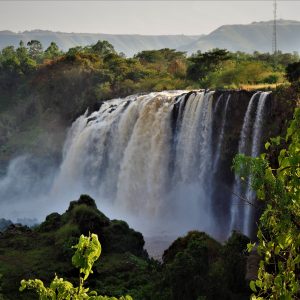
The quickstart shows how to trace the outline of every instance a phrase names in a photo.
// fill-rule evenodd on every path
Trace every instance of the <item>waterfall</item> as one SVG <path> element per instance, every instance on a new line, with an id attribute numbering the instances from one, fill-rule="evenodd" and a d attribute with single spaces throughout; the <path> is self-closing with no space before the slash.
<path id="1" fill-rule="evenodd" d="M 250 99 L 244 119 L 239 142 L 238 153 L 249 155 L 256 157 L 258 156 L 261 144 L 261 136 L 265 103 L 269 92 L 256 92 Z M 246 183 L 246 188 L 238 176 L 235 176 L 235 183 L 233 189 L 234 194 L 231 200 L 231 220 L 230 231 L 234 230 L 238 230 L 248 235 L 251 235 L 251 226 L 253 222 L 253 207 L 246 203 L 241 203 L 242 200 L 238 197 L 243 197 L 252 204 L 255 199 L 255 194 L 250 187 L 250 178 Z M 253 114 L 255 111 L 255 116 L 253 120 Z"/>
<path id="2" fill-rule="evenodd" d="M 232 186 L 235 193 L 253 200 L 254 196 L 248 185 L 244 186 L 239 179 L 230 170 L 232 159 L 237 151 L 248 155 L 257 156 L 260 150 L 265 106 L 268 93 L 257 92 L 249 99 L 250 93 L 237 91 L 219 92 L 199 90 L 201 91 L 165 91 L 104 101 L 98 110 L 91 113 L 87 111 L 74 122 L 69 130 L 63 149 L 63 158 L 58 171 L 51 170 L 51 178 L 40 182 L 37 175 L 33 186 L 38 188 L 33 192 L 23 188 L 24 184 L 15 184 L 16 179 L 13 170 L 25 170 L 28 175 L 28 160 L 23 158 L 13 162 L 6 177 L 0 180 L 0 199 L 8 199 L 0 203 L 0 211 L 6 211 L 6 217 L 14 216 L 23 217 L 22 212 L 29 211 L 28 200 L 35 204 L 34 211 L 46 212 L 63 211 L 70 200 L 77 199 L 79 194 L 90 194 L 97 202 L 99 208 L 111 218 L 125 219 L 129 224 L 147 235 L 160 235 L 167 234 L 177 236 L 193 229 L 203 230 L 216 237 L 223 238 L 228 234 L 228 230 L 237 229 L 249 235 L 253 220 L 253 213 L 249 207 L 235 205 L 237 200 L 228 193 Z M 11 194 L 12 203 L 22 198 L 17 205 L 10 206 Z M 13 194 L 14 186 L 21 186 Z M 37 194 L 39 198 L 32 200 L 32 196 Z M 40 185 L 46 187 L 39 190 Z"/>
<path id="3" fill-rule="evenodd" d="M 216 173 L 221 153 L 221 149 L 223 141 L 225 129 L 226 119 L 229 101 L 231 97 L 230 93 L 227 98 L 225 103 L 225 107 L 222 115 L 221 128 L 220 134 L 218 140 L 215 157 L 214 160 L 213 169 L 213 173 Z M 219 97 L 216 106 L 216 110 L 217 108 L 219 103 L 220 97 Z"/>
<path id="4" fill-rule="evenodd" d="M 107 203 L 112 211 L 118 211 L 122 215 L 129 215 L 131 219 L 158 220 L 166 219 L 166 226 L 173 226 L 178 217 L 182 219 L 183 230 L 187 230 L 190 225 L 194 228 L 201 228 L 209 230 L 209 201 L 211 192 L 212 178 L 208 175 L 213 165 L 211 147 L 213 108 L 213 91 L 207 92 L 202 91 L 190 93 L 176 92 L 170 92 L 152 93 L 148 95 L 134 96 L 105 102 L 98 111 L 93 113 L 89 117 L 87 113 L 77 119 L 70 130 L 64 149 L 64 156 L 60 171 L 54 183 L 53 194 L 56 194 L 66 186 L 81 193 L 86 192 Z"/>
<path id="5" fill-rule="evenodd" d="M 268 92 L 263 92 L 260 96 L 257 108 L 256 115 L 253 128 L 253 135 L 251 151 L 251 157 L 256 157 L 260 154 L 261 139 L 262 129 L 264 118 L 263 119 L 264 113 L 265 103 L 267 98 L 270 93 Z M 250 205 L 246 205 L 245 208 L 244 218 L 243 231 L 248 237 L 251 233 L 251 226 L 253 218 L 253 209 Z M 252 204 L 255 199 L 255 195 L 254 191 L 250 187 L 251 178 L 250 178 L 247 185 L 246 198 Z"/>

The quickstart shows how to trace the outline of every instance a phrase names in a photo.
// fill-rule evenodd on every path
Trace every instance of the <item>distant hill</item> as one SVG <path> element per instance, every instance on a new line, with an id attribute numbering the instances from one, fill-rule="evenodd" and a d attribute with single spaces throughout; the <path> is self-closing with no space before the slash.
<path id="1" fill-rule="evenodd" d="M 65 50 L 75 46 L 83 46 L 92 44 L 99 40 L 106 40 L 113 44 L 116 50 L 124 53 L 128 56 L 133 56 L 134 54 L 143 50 L 149 50 L 166 48 L 170 48 L 188 52 L 190 54 L 198 50 L 205 51 L 214 48 L 225 48 L 232 51 L 242 51 L 251 53 L 256 50 L 262 52 L 270 52 L 272 43 L 272 29 L 273 21 L 257 22 L 245 25 L 224 25 L 207 35 L 190 36 L 186 35 L 158 35 L 110 34 L 72 33 L 56 32 L 40 30 L 27 31 L 16 33 L 9 31 L 0 31 L 0 49 L 8 45 L 18 46 L 20 39 L 26 43 L 30 40 L 35 39 L 40 40 L 45 48 L 54 40 L 60 47 Z M 278 37 L 278 47 L 281 51 L 286 52 L 300 51 L 300 22 L 296 21 L 283 20 L 279 20 L 277 25 Z"/>
<path id="2" fill-rule="evenodd" d="M 273 21 L 269 21 L 267 22 L 256 22 L 245 25 L 225 25 L 220 27 L 208 35 L 200 37 L 198 40 L 184 46 L 177 48 L 180 50 L 187 51 L 191 53 L 195 52 L 200 49 L 204 51 L 214 48 L 224 48 L 233 51 L 243 51 L 252 53 L 253 51 L 270 52 L 272 44 Z M 278 49 L 284 52 L 291 52 L 296 51 L 300 52 L 300 22 L 296 21 L 278 20 L 277 29 Z"/>
<path id="3" fill-rule="evenodd" d="M 18 46 L 20 40 L 22 40 L 26 43 L 33 39 L 39 40 L 45 48 L 53 41 L 55 41 L 61 49 L 66 50 L 72 47 L 89 45 L 95 43 L 99 40 L 106 40 L 112 44 L 118 52 L 122 52 L 126 54 L 126 56 L 131 56 L 143 50 L 149 50 L 167 48 L 177 49 L 183 46 L 197 41 L 200 36 L 172 35 L 140 35 L 132 34 L 124 35 L 106 34 L 98 33 L 100 34 L 82 33 L 71 33 L 57 32 L 39 30 L 27 31 L 19 33 L 15 33 L 10 31 L 0 31 L 0 49 L 6 46 L 11 45 Z"/>

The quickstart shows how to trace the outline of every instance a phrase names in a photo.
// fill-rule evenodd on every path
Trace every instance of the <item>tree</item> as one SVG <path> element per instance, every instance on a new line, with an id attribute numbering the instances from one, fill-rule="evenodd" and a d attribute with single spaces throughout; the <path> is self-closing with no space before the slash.
<path id="1" fill-rule="evenodd" d="M 99 257 L 101 253 L 101 245 L 96 234 L 92 234 L 87 237 L 81 234 L 78 244 L 72 247 L 76 249 L 76 251 L 72 258 L 72 262 L 75 267 L 79 269 L 79 287 L 74 287 L 72 283 L 64 280 L 63 278 L 58 278 L 57 274 L 48 288 L 44 286 L 44 284 L 40 279 L 30 280 L 22 280 L 21 283 L 20 291 L 27 289 L 35 290 L 39 297 L 40 300 L 86 300 L 117 300 L 115 297 L 99 296 L 96 291 L 89 291 L 89 288 L 85 288 L 84 284 L 90 274 L 93 273 L 92 268 L 94 263 Z M 132 300 L 133 299 L 129 296 L 122 297 L 118 300 Z"/>
<path id="2" fill-rule="evenodd" d="M 116 52 L 112 44 L 111 44 L 107 41 L 104 40 L 104 41 L 99 40 L 96 44 L 92 45 L 91 48 L 92 52 L 101 56 L 106 56 L 110 54 L 116 54 Z"/>
<path id="3" fill-rule="evenodd" d="M 203 53 L 200 51 L 193 55 L 189 58 L 190 64 L 187 70 L 187 78 L 195 81 L 202 80 L 206 77 L 207 77 L 210 72 L 213 72 L 219 69 L 221 65 L 221 63 L 229 59 L 229 53 L 227 50 L 223 49 L 213 49 L 213 50 Z"/>
<path id="4" fill-rule="evenodd" d="M 22 71 L 23 74 L 26 74 L 36 69 L 37 65 L 36 61 L 29 57 L 28 49 L 25 46 L 23 41 L 21 40 L 19 44 L 19 46 L 16 50 L 16 53 L 18 58 L 20 62 L 20 67 Z"/>
<path id="5" fill-rule="evenodd" d="M 53 59 L 56 57 L 60 56 L 62 53 L 62 52 L 59 48 L 55 42 L 51 42 L 50 46 L 45 50 L 45 54 L 46 58 Z"/>
<path id="6" fill-rule="evenodd" d="M 32 59 L 37 60 L 41 56 L 43 49 L 41 42 L 37 40 L 32 40 L 28 42 L 27 45 L 29 48 L 29 54 Z"/>
<path id="7" fill-rule="evenodd" d="M 286 69 L 286 76 L 289 81 L 291 83 L 299 81 L 300 77 L 300 61 L 298 62 L 292 63 L 287 66 Z"/>
<path id="8" fill-rule="evenodd" d="M 300 296 L 299 290 L 300 290 L 299 278 L 300 272 L 300 159 L 300 108 L 296 108 L 294 116 L 294 120 L 291 123 L 284 140 L 279 137 L 273 139 L 265 145 L 267 150 L 271 147 L 275 149 L 282 143 L 284 144 L 278 156 L 278 167 L 271 167 L 267 154 L 263 154 L 257 158 L 247 157 L 243 155 L 239 155 L 235 158 L 234 165 L 236 172 L 242 176 L 242 178 L 250 177 L 252 188 L 256 191 L 258 199 L 265 201 L 265 208 L 259 220 L 257 251 L 261 257 L 258 273 L 258 279 L 250 282 L 250 287 L 254 293 L 251 299 L 295 299 Z M 248 248 L 250 252 L 256 244 L 249 244 Z"/>
<path id="9" fill-rule="evenodd" d="M 2 52 L 1 67 L 8 73 L 12 74 L 19 73 L 19 70 L 20 62 L 16 54 L 16 52 L 13 46 L 10 46 L 3 48 Z"/>
<path id="10" fill-rule="evenodd" d="M 16 51 L 18 57 L 20 61 L 27 59 L 25 58 L 28 57 L 28 50 L 25 46 L 23 41 L 21 40 L 19 44 L 19 46 Z"/>

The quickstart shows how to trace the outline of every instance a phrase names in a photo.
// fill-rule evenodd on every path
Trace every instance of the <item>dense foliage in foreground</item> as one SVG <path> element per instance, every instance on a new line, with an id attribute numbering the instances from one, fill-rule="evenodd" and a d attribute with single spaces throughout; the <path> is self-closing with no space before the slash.
<path id="1" fill-rule="evenodd" d="M 72 247 L 76 249 L 76 251 L 72 257 L 72 264 L 77 268 L 79 268 L 79 286 L 75 287 L 72 283 L 56 276 L 55 277 L 48 288 L 44 286 L 44 283 L 39 279 L 22 280 L 21 283 L 20 291 L 23 291 L 27 289 L 35 291 L 39 296 L 39 300 L 54 300 L 58 299 L 75 300 L 118 300 L 118 298 L 98 295 L 96 291 L 92 291 L 87 287 L 84 286 L 85 282 L 91 273 L 93 273 L 92 268 L 94 263 L 99 257 L 101 253 L 101 245 L 96 234 L 91 234 L 87 237 L 81 234 L 78 244 Z M 119 300 L 132 300 L 131 296 L 121 296 Z"/>
<path id="2" fill-rule="evenodd" d="M 254 300 L 269 299 L 298 299 L 300 296 L 300 225 L 300 108 L 296 108 L 294 118 L 287 131 L 285 139 L 280 137 L 272 139 L 266 145 L 266 149 L 271 148 L 272 151 L 280 150 L 277 163 L 275 167 L 270 163 L 269 157 L 264 154 L 257 158 L 246 157 L 242 155 L 237 156 L 235 160 L 235 167 L 244 179 L 250 176 L 252 188 L 256 191 L 258 199 L 265 201 L 265 208 L 260 218 L 258 231 L 257 235 L 258 239 L 257 251 L 261 258 L 258 272 L 258 276 L 256 280 L 251 281 L 250 286 L 255 295 L 250 298 Z M 255 244 L 248 244 L 249 252 L 255 247 Z"/>
<path id="3" fill-rule="evenodd" d="M 116 220 L 110 220 L 97 209 L 93 200 L 87 196 L 81 196 L 78 201 L 73 201 L 66 212 L 61 215 L 54 213 L 48 216 L 45 221 L 35 228 L 11 225 L 0 236 L 0 272 L 3 276 L 0 282 L 1 292 L 4 299 L 33 299 L 37 296 L 31 291 L 18 292 L 19 283 L 23 279 L 39 278 L 48 286 L 54 275 L 69 281 L 75 286 L 78 282 L 78 271 L 69 263 L 73 254 L 71 247 L 77 241 L 81 234 L 88 235 L 90 231 L 98 234 L 102 247 L 102 258 L 94 264 L 93 273 L 88 278 L 87 285 L 99 294 L 117 297 L 128 294 L 135 299 L 181 299 L 193 300 L 200 297 L 211 300 L 216 299 L 248 299 L 250 292 L 245 279 L 248 238 L 235 232 L 223 246 L 203 232 L 192 231 L 184 237 L 177 239 L 163 255 L 163 261 L 159 262 L 149 258 L 143 247 L 144 243 L 142 235 L 129 228 L 125 222 Z"/>

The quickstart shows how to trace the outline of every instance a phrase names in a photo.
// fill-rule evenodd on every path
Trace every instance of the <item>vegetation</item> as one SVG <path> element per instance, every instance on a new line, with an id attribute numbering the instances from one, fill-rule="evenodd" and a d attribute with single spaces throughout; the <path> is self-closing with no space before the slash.
<path id="1" fill-rule="evenodd" d="M 286 116 L 293 107 L 288 100 L 299 98 L 299 54 L 276 53 L 276 68 L 273 55 L 255 52 L 250 54 L 240 52 L 232 53 L 222 49 L 216 49 L 203 53 L 199 51 L 188 58 L 184 52 L 168 49 L 140 52 L 130 59 L 117 52 L 106 40 L 87 47 L 75 47 L 64 53 L 53 42 L 46 50 L 38 40 L 32 40 L 25 46 L 22 41 L 17 49 L 11 46 L 4 48 L 0 54 L 0 169 L 14 155 L 27 151 L 42 157 L 60 160 L 61 145 L 65 137 L 65 130 L 76 117 L 88 108 L 92 110 L 97 109 L 105 99 L 166 89 L 207 88 L 239 88 L 243 86 L 285 84 L 277 88 L 276 95 L 286 102 L 284 111 L 277 109 L 276 113 Z M 135 299 L 226 299 L 248 299 L 250 292 L 244 279 L 247 254 L 245 250 L 248 239 L 235 231 L 223 246 L 204 233 L 190 232 L 187 236 L 177 239 L 164 254 L 162 263 L 149 258 L 143 247 L 144 243 L 142 235 L 129 228 L 125 221 L 110 220 L 96 208 L 95 201 L 84 194 L 78 201 L 71 202 L 69 209 L 63 214 L 53 213 L 41 224 L 32 229 L 12 224 L 6 220 L 0 220 L 0 272 L 0 299 L 33 299 L 34 293 L 29 288 L 37 289 L 41 299 L 48 299 L 54 292 L 80 295 L 86 293 L 90 299 L 98 299 L 82 286 L 86 279 L 93 290 L 118 298 L 128 293 Z M 299 291 L 299 197 L 299 142 L 300 112 L 296 109 L 295 118 L 288 130 L 286 139 L 276 138 L 266 145 L 272 154 L 253 159 L 239 155 L 235 161 L 235 168 L 243 177 L 249 176 L 260 200 L 265 200 L 265 209 L 260 219 L 257 249 L 262 258 L 257 280 L 251 282 L 252 299 L 292 299 Z M 103 259 L 94 263 L 94 275 L 89 276 L 91 269 L 83 271 L 79 287 L 74 287 L 78 279 L 78 273 L 67 263 L 73 254 L 69 247 L 83 234 L 88 235 L 90 231 L 102 237 Z M 26 288 L 24 293 L 18 294 L 17 284 L 23 277 L 22 289 Z M 279 130 L 287 125 L 273 123 Z M 280 150 L 278 161 L 274 162 L 275 154 Z M 34 277 L 39 277 L 43 281 L 29 281 Z M 51 281 L 55 271 L 59 275 Z M 72 262 L 81 269 L 80 263 Z M 47 289 L 43 284 L 51 284 Z M 249 250 L 254 246 L 250 243 Z"/>
<path id="2" fill-rule="evenodd" d="M 296 108 L 294 118 L 287 131 L 285 139 L 279 137 L 271 139 L 266 145 L 266 149 L 270 149 L 273 151 L 279 151 L 278 160 L 273 167 L 269 156 L 264 154 L 257 158 L 246 157 L 242 155 L 236 157 L 234 163 L 236 170 L 243 178 L 250 177 L 252 188 L 256 191 L 258 199 L 265 201 L 265 208 L 259 220 L 257 251 L 261 257 L 259 267 L 257 280 L 251 281 L 250 286 L 254 293 L 250 299 L 295 299 L 299 297 L 300 261 L 300 166 L 300 109 Z M 257 245 L 249 243 L 248 248 L 250 252 Z"/>
<path id="3" fill-rule="evenodd" d="M 246 259 L 245 250 L 249 239 L 235 231 L 223 246 L 203 232 L 192 231 L 186 236 L 182 238 L 178 238 L 163 254 L 164 270 L 162 280 L 159 289 L 164 295 L 165 299 L 228 299 L 249 299 L 249 291 L 245 281 L 246 265 Z"/>
<path id="4" fill-rule="evenodd" d="M 5 166 L 6 162 L 14 156 L 25 151 L 36 154 L 41 157 L 60 159 L 60 149 L 65 137 L 65 129 L 76 117 L 84 112 L 88 107 L 92 110 L 100 106 L 102 100 L 134 94 L 168 89 L 205 88 L 236 88 L 254 85 L 273 85 L 287 82 L 284 73 L 289 63 L 295 63 L 299 61 L 298 54 L 277 53 L 276 58 L 278 62 L 275 70 L 273 64 L 273 55 L 258 53 L 248 54 L 240 52 L 232 53 L 222 49 L 216 49 L 203 53 L 199 51 L 189 58 L 184 52 L 168 49 L 139 52 L 132 58 L 127 58 L 121 53 L 117 53 L 111 44 L 106 41 L 99 41 L 93 45 L 85 47 L 75 47 L 64 53 L 53 41 L 46 50 L 38 40 L 32 40 L 26 45 L 21 41 L 18 49 L 11 46 L 5 47 L 0 53 L 0 166 Z"/>
<path id="5" fill-rule="evenodd" d="M 40 291 L 49 296 L 58 287 L 61 294 L 65 292 L 67 287 L 70 292 L 78 293 L 85 290 L 82 280 L 93 290 L 99 294 L 105 294 L 109 297 L 119 298 L 123 295 L 129 294 L 136 300 L 143 299 L 168 300 L 182 299 L 193 300 L 201 297 L 210 300 L 218 298 L 227 300 L 246 299 L 251 295 L 244 278 L 247 254 L 246 246 L 250 240 L 239 233 L 235 232 L 223 246 L 203 232 L 190 232 L 184 237 L 177 239 L 164 254 L 162 263 L 151 259 L 143 248 L 144 242 L 142 235 L 129 228 L 124 221 L 110 220 L 96 208 L 95 201 L 86 195 L 82 195 L 78 201 L 72 201 L 67 211 L 61 215 L 57 213 L 50 214 L 43 223 L 31 229 L 20 225 L 10 225 L 0 236 L 0 272 L 3 276 L 0 285 L 2 289 L 3 299 L 9 300 L 16 299 L 31 300 L 36 298 L 35 287 L 39 287 Z M 94 273 L 85 278 L 87 270 L 81 270 L 81 289 L 78 285 L 78 270 L 68 264 L 71 258 L 75 267 L 82 268 L 82 264 L 78 262 L 78 256 L 74 255 L 71 246 L 80 238 L 81 234 L 88 235 L 91 231 L 101 236 L 102 258 L 94 261 L 93 269 Z M 18 293 L 18 283 L 24 279 L 22 287 L 28 287 L 22 293 Z M 88 241 L 82 238 L 79 244 L 82 245 Z M 30 278 L 40 278 L 41 281 L 30 281 Z M 94 251 L 94 260 L 100 252 Z M 78 245 L 77 251 L 83 248 Z M 92 268 L 90 262 L 88 271 Z M 93 242 L 90 236 L 89 243 Z M 53 282 L 54 272 L 56 276 Z M 61 285 L 65 288 L 60 289 Z"/>
<path id="6" fill-rule="evenodd" d="M 49 288 L 46 288 L 41 280 L 37 279 L 33 280 L 22 280 L 21 283 L 20 291 L 27 289 L 35 290 L 39 297 L 40 300 L 45 300 L 49 299 L 53 300 L 58 299 L 66 299 L 81 300 L 85 299 L 96 300 L 117 300 L 115 297 L 99 296 L 96 291 L 89 291 L 89 288 L 84 287 L 85 282 L 91 273 L 93 273 L 92 268 L 94 263 L 99 257 L 101 253 L 101 245 L 96 234 L 91 234 L 87 237 L 81 234 L 78 244 L 71 248 L 77 249 L 72 258 L 72 262 L 75 267 L 79 269 L 79 287 L 74 287 L 72 283 L 56 276 L 51 283 Z M 133 299 L 129 296 L 122 297 L 118 300 L 132 300 Z M 84 274 L 83 278 L 81 274 Z"/>

